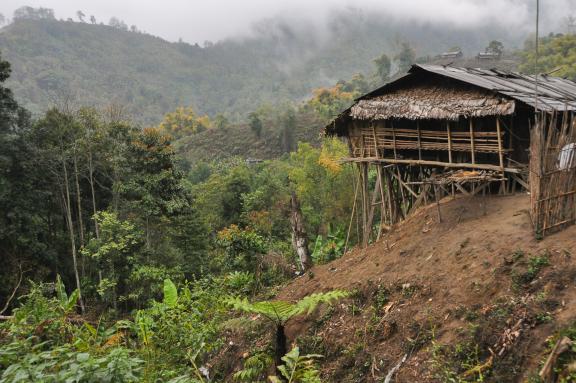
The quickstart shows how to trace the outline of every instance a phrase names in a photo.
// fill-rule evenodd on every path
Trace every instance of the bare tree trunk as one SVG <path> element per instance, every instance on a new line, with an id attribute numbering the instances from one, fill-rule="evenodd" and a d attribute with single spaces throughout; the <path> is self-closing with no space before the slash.
<path id="1" fill-rule="evenodd" d="M 84 227 L 82 215 L 81 198 L 81 193 L 79 183 L 79 176 L 77 164 L 77 160 L 76 153 L 74 153 L 73 161 L 74 165 L 75 184 L 76 190 L 78 217 L 79 230 L 80 244 L 81 247 L 84 247 L 85 243 L 84 236 Z"/>
<path id="2" fill-rule="evenodd" d="M 93 172 L 94 174 L 93 163 L 92 152 L 90 151 L 88 156 L 89 176 L 89 182 L 91 190 L 92 203 L 94 219 L 95 231 L 96 238 L 99 239 L 99 225 L 97 220 L 95 216 L 96 216 L 97 211 L 96 198 L 95 194 L 94 183 Z"/>
<path id="3" fill-rule="evenodd" d="M 84 313 L 85 309 L 82 297 L 80 280 L 77 261 L 76 242 L 74 232 L 74 227 L 72 219 L 72 215 L 70 203 L 70 198 L 69 183 L 67 167 L 64 159 L 62 159 L 63 172 L 64 176 L 64 191 L 63 196 L 66 213 L 66 220 L 69 233 L 72 253 L 73 261 L 73 265 L 76 283 L 77 288 L 79 293 L 79 301 L 82 313 Z"/>
<path id="4" fill-rule="evenodd" d="M 309 253 L 307 237 L 304 224 L 304 220 L 300 206 L 300 204 L 294 191 L 292 191 L 291 194 L 291 220 L 290 218 L 292 229 L 292 244 L 298 256 L 302 270 L 305 271 L 311 266 L 311 258 Z"/>

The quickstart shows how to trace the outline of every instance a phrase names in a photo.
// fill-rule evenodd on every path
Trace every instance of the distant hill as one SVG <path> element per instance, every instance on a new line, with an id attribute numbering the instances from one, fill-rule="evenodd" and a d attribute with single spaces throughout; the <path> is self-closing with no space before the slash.
<path id="1" fill-rule="evenodd" d="M 258 24 L 249 37 L 227 40 L 202 47 L 185 43 L 171 43 L 153 36 L 103 25 L 53 20 L 19 20 L 0 30 L 0 49 L 2 56 L 12 62 L 13 74 L 9 82 L 20 102 L 37 114 L 54 103 L 69 99 L 78 104 L 89 105 L 122 104 L 137 119 L 144 124 L 157 123 L 163 114 L 180 105 L 193 105 L 199 112 L 214 115 L 221 112 L 236 120 L 263 103 L 275 104 L 286 101 L 298 101 L 308 96 L 313 88 L 334 84 L 338 79 L 347 79 L 357 72 L 368 74 L 373 71 L 373 59 L 384 52 L 393 57 L 401 41 L 409 41 L 419 56 L 433 55 L 458 45 L 470 55 L 484 48 L 492 38 L 504 41 L 506 48 L 520 42 L 506 37 L 507 33 L 495 26 L 478 30 L 395 22 L 384 16 L 350 10 L 335 12 L 325 27 L 294 25 L 285 20 L 271 19 Z"/>

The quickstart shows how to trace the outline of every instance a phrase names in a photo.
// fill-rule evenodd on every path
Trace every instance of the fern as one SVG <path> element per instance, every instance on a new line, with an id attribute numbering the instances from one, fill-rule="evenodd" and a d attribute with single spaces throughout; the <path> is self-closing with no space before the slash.
<path id="1" fill-rule="evenodd" d="M 320 303 L 329 303 L 338 299 L 348 296 L 349 292 L 338 290 L 334 290 L 326 293 L 316 293 L 305 297 L 296 303 L 292 303 L 284 301 L 267 301 L 251 303 L 245 298 L 230 298 L 224 301 L 237 310 L 255 314 L 259 314 L 272 321 L 276 326 L 275 366 L 279 367 L 282 363 L 283 358 L 286 353 L 286 345 L 287 341 L 284 327 L 287 321 L 298 315 L 305 314 L 310 315 Z"/>
<path id="2" fill-rule="evenodd" d="M 295 347 L 282 358 L 285 364 L 277 367 L 280 373 L 282 378 L 275 376 L 269 376 L 271 383 L 321 383 L 320 376 L 316 363 L 317 359 L 322 358 L 322 355 L 310 354 L 301 356 L 299 348 Z"/>
<path id="3" fill-rule="evenodd" d="M 320 303 L 328 303 L 348 296 L 349 292 L 338 290 L 334 290 L 326 293 L 316 293 L 305 297 L 296 303 L 292 303 L 284 301 L 267 301 L 251 303 L 246 299 L 234 298 L 227 299 L 226 302 L 237 310 L 255 314 L 259 314 L 279 325 L 284 325 L 287 321 L 296 316 L 305 313 L 308 315 L 312 313 Z"/>

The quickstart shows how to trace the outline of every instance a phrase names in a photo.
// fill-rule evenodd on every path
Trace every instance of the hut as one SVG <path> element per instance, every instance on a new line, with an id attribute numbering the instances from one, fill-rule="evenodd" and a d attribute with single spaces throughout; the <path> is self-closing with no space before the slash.
<path id="1" fill-rule="evenodd" d="M 394 224 L 406 217 L 412 209 L 448 194 L 507 193 L 530 188 L 530 162 L 531 128 L 548 124 L 572 126 L 572 115 L 576 108 L 576 83 L 565 79 L 547 76 L 531 76 L 503 71 L 431 65 L 414 65 L 406 75 L 359 98 L 325 128 L 325 134 L 347 138 L 351 155 L 342 161 L 356 163 L 359 170 L 359 209 L 362 213 L 363 243 L 367 244 L 377 218 L 374 213 L 380 211 L 378 238 L 384 226 Z M 554 157 L 545 149 L 539 148 L 543 156 Z M 545 142 L 548 136 L 545 132 L 538 142 Z"/>

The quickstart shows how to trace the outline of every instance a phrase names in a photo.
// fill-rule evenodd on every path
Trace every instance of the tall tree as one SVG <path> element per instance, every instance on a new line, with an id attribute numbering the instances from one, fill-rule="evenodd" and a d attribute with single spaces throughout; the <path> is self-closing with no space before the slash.
<path id="1" fill-rule="evenodd" d="M 410 69 L 411 65 L 415 63 L 416 59 L 416 55 L 415 51 L 408 42 L 402 42 L 401 45 L 400 50 L 394 59 L 397 63 L 399 71 L 402 72 L 406 72 Z"/>
<path id="2" fill-rule="evenodd" d="M 78 257 L 78 251 L 72 201 L 72 184 L 74 173 L 73 167 L 75 156 L 75 144 L 78 137 L 79 127 L 72 115 L 63 113 L 55 108 L 46 113 L 45 117 L 37 122 L 34 127 L 36 153 L 35 156 L 38 162 L 51 174 L 54 185 L 59 191 L 61 204 L 63 211 L 69 238 L 70 250 L 72 258 L 74 277 L 79 294 L 80 309 L 85 310 L 82 294 Z"/>
<path id="3" fill-rule="evenodd" d="M 383 54 L 377 58 L 373 61 L 376 66 L 376 70 L 377 74 L 383 82 L 387 82 L 389 79 L 391 67 L 391 62 L 390 58 L 385 54 Z"/>
<path id="4" fill-rule="evenodd" d="M 85 14 L 80 10 L 79 9 L 76 13 L 77 16 L 80 22 L 84 22 L 84 20 Z"/>

